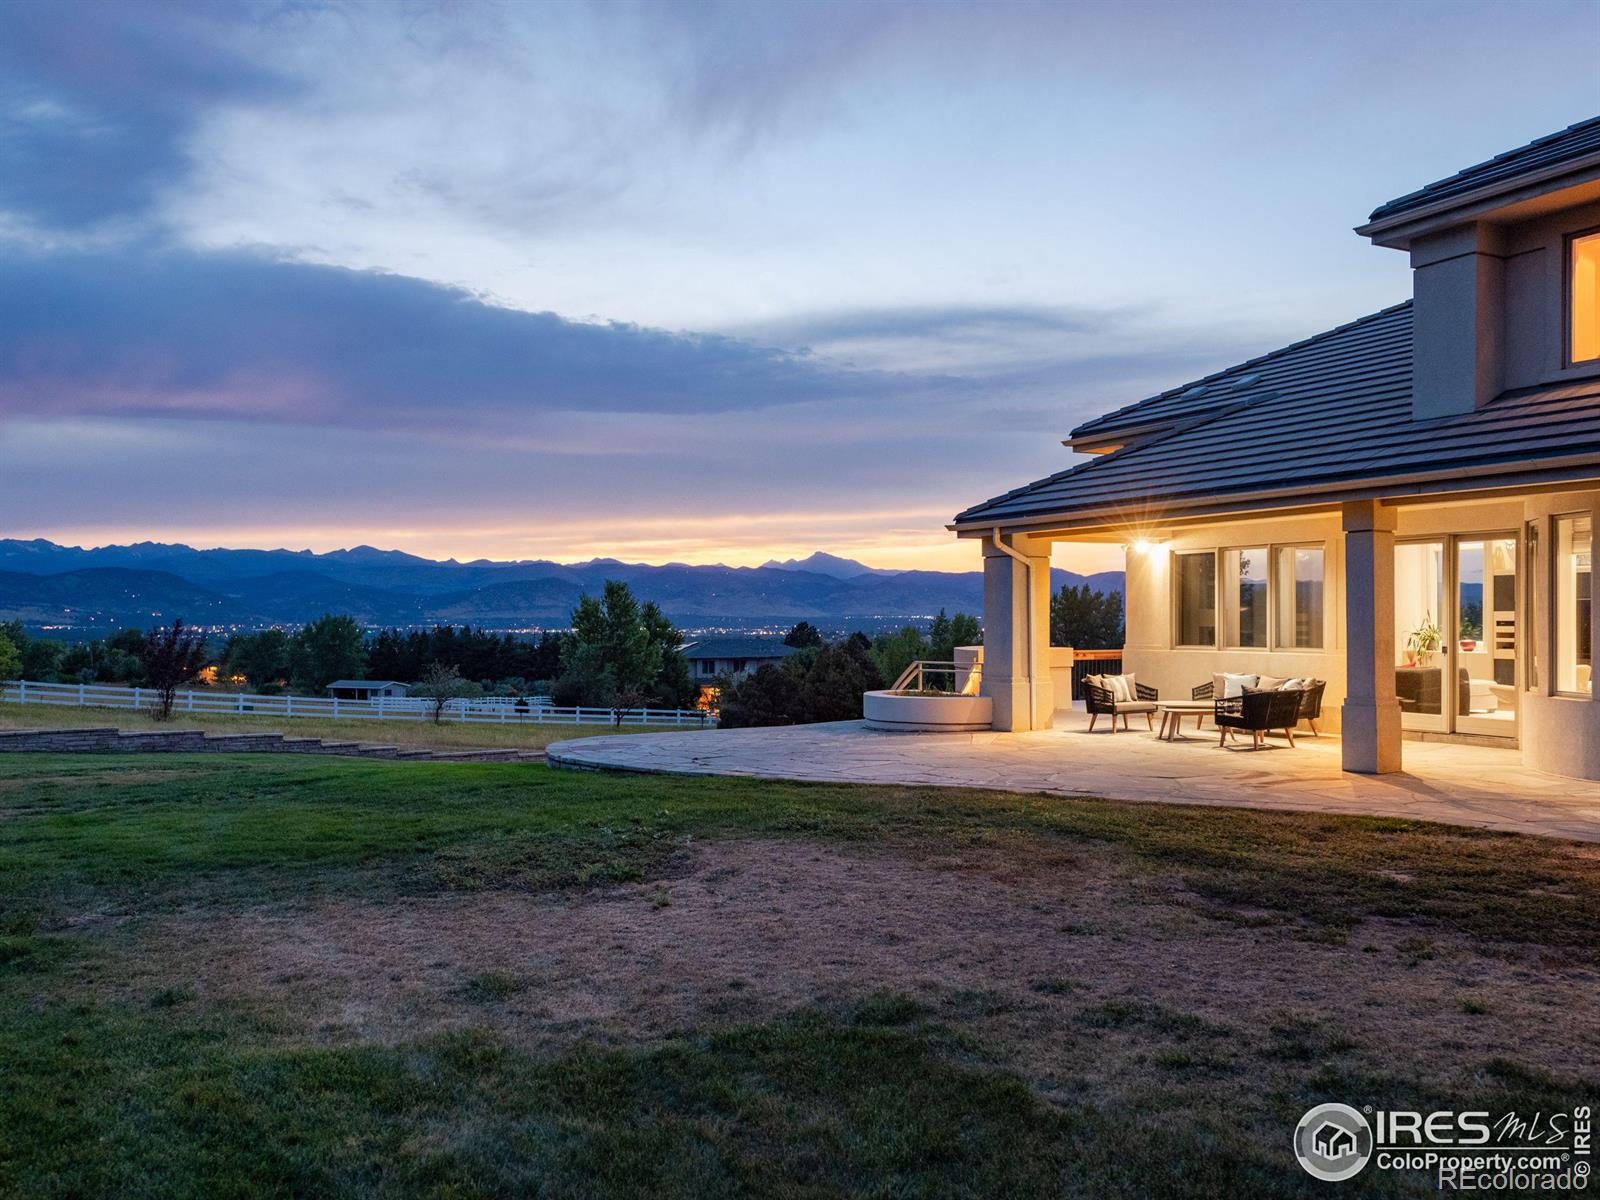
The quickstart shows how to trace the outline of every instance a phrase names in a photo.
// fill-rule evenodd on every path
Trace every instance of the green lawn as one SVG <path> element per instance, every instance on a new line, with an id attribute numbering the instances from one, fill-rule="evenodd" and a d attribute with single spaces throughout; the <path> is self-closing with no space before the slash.
<path id="1" fill-rule="evenodd" d="M 1287 1155 L 1293 1122 L 1320 1100 L 1551 1110 L 1600 1090 L 1593 1017 L 1593 972 L 1600 966 L 1600 855 L 1592 847 L 1386 820 L 915 789 L 564 773 L 526 764 L 405 764 L 232 756 L 0 757 L 0 1196 L 1131 1196 L 1325 1195 Z M 864 920 L 849 970 L 836 970 L 785 947 L 803 922 L 749 934 L 751 953 L 805 986 L 783 991 L 747 968 L 716 972 L 745 949 L 744 923 L 807 904 L 808 920 Z M 582 1016 L 559 1010 L 574 979 L 599 985 L 641 961 L 704 965 L 703 990 L 680 988 L 672 973 L 641 969 L 627 1004 Z M 936 936 L 965 911 L 1000 905 L 974 969 L 949 956 L 966 952 L 973 934 L 954 935 L 918 975 L 898 971 L 895 947 Z M 915 921 L 850 911 L 874 880 L 923 880 Z M 1306 988 L 1369 998 L 1342 1017 L 1295 1008 L 1293 973 L 1279 991 L 1241 986 L 1296 967 Z M 1366 1177 L 1356 1195 L 1429 1195 L 1422 1177 Z M 1173 963 L 1236 963 L 1211 996 Z M 317 954 L 254 966 L 262 945 L 312 940 Z M 1006 963 L 1030 954 L 1053 965 L 1011 978 Z"/>
<path id="2" fill-rule="evenodd" d="M 145 710 L 0 703 L 0 728 L 44 728 L 115 727 L 126 730 L 198 729 L 213 733 L 246 732 L 281 732 L 287 735 L 437 749 L 505 749 L 542 750 L 551 743 L 581 737 L 617 733 L 662 732 L 674 726 L 535 724 L 469 722 L 357 719 L 216 714 L 176 712 L 168 722 L 158 722 Z"/>

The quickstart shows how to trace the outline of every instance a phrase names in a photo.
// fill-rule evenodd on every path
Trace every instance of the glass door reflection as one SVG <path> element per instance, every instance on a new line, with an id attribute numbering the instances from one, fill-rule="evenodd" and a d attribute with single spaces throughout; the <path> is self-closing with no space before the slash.
<path id="1" fill-rule="evenodd" d="M 1445 698 L 1454 698 L 1456 687 L 1449 683 L 1451 652 L 1457 641 L 1446 632 L 1449 602 L 1445 541 L 1397 542 L 1395 549 L 1394 611 L 1395 615 L 1395 685 L 1404 729 L 1444 732 L 1450 727 Z"/>
<path id="2" fill-rule="evenodd" d="M 1518 704 L 1517 670 L 1519 631 L 1518 607 L 1517 544 L 1514 535 L 1480 538 L 1460 537 L 1455 540 L 1456 592 L 1455 728 L 1458 732 L 1510 737 L 1517 734 Z"/>

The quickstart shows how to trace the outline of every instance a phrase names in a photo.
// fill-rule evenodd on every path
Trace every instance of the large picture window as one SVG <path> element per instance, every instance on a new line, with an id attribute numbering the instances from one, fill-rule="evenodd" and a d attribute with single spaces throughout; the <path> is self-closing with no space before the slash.
<path id="1" fill-rule="evenodd" d="M 1572 238 L 1569 268 L 1570 360 L 1574 363 L 1600 360 L 1600 231 Z"/>
<path id="2" fill-rule="evenodd" d="M 1179 553 L 1174 556 L 1177 619 L 1175 633 L 1178 646 L 1216 646 L 1216 556 L 1212 551 L 1200 553 Z"/>
<path id="3" fill-rule="evenodd" d="M 1285 649 L 1321 649 L 1324 643 L 1324 549 L 1320 546 L 1281 546 L 1276 548 L 1274 575 L 1276 618 L 1276 646 Z"/>
<path id="4" fill-rule="evenodd" d="M 1268 644 L 1268 579 L 1269 555 L 1265 547 L 1226 549 L 1222 555 L 1225 644 L 1230 647 L 1251 648 L 1266 648 Z"/>
<path id="5" fill-rule="evenodd" d="M 1591 567 L 1592 521 L 1588 515 L 1558 516 L 1555 522 L 1554 571 L 1555 613 L 1554 680 L 1556 691 L 1575 694 L 1590 694 L 1592 687 L 1592 627 L 1591 623 L 1592 579 Z"/>

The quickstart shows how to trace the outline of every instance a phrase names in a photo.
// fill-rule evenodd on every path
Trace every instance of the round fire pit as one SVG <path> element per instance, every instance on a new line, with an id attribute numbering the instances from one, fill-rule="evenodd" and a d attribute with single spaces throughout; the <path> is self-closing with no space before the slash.
<path id="1" fill-rule="evenodd" d="M 863 705 L 865 721 L 869 728 L 907 732 L 959 732 L 989 730 L 992 722 L 992 699 L 984 696 L 883 690 L 865 692 Z"/>

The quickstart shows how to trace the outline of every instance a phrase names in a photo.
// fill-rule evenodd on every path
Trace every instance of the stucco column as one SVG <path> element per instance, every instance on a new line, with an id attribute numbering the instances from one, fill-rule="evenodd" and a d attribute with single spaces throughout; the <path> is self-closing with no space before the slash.
<path id="1" fill-rule="evenodd" d="M 1341 713 L 1342 763 L 1346 771 L 1373 774 L 1401 771 L 1400 711 L 1395 689 L 1394 547 L 1395 511 L 1374 501 L 1345 503 L 1342 516 L 1345 539 L 1344 572 L 1346 622 L 1347 692 Z"/>
<path id="2" fill-rule="evenodd" d="M 1050 542 L 1022 535 L 1006 538 L 1006 546 L 1016 551 L 1015 557 L 991 538 L 984 538 L 984 643 L 982 693 L 993 700 L 993 729 L 1009 732 L 1049 728 L 1053 719 L 1054 699 L 1050 673 L 1049 623 Z"/>

